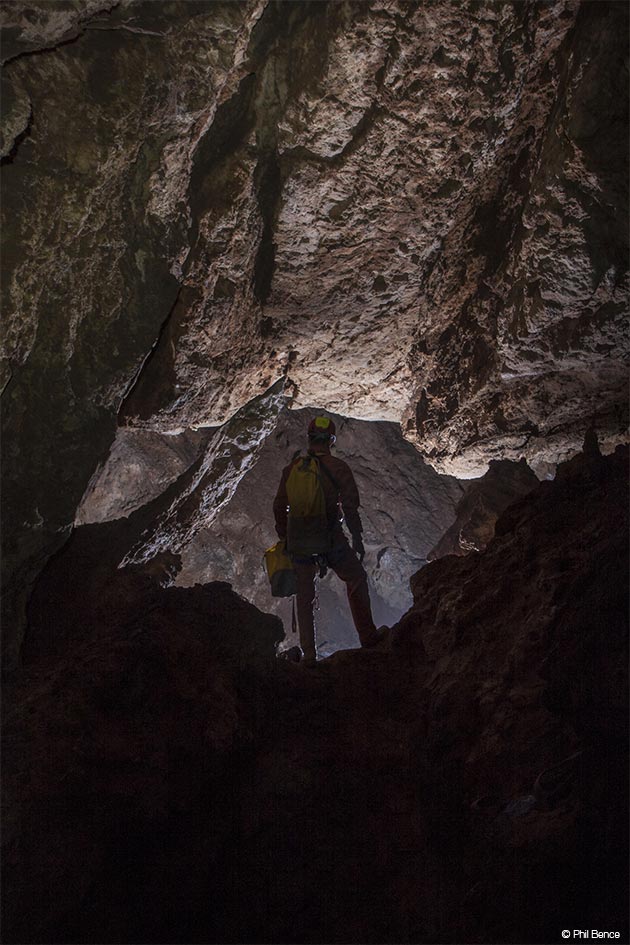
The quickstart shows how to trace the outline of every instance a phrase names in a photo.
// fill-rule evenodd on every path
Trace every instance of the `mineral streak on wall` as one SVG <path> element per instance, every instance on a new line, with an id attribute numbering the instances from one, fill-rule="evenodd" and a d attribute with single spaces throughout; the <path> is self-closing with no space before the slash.
<path id="1" fill-rule="evenodd" d="M 294 406 L 319 405 L 349 417 L 401 422 L 404 434 L 441 472 L 479 476 L 492 459 L 527 459 L 534 469 L 574 454 L 593 420 L 605 451 L 624 437 L 626 338 L 622 325 L 627 293 L 627 4 L 613 2 L 348 2 L 136 3 L 129 0 L 87 0 L 62 5 L 27 1 L 3 5 L 3 132 L 3 542 L 8 625 L 18 627 L 28 587 L 46 559 L 65 539 L 87 484 L 108 453 L 118 424 L 174 435 L 220 425 L 283 378 Z M 15 654 L 19 635 L 11 633 L 6 643 Z"/>

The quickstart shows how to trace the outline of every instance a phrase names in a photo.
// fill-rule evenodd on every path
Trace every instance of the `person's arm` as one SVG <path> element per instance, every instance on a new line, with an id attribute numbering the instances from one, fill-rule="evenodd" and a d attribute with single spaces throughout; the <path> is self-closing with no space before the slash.
<path id="1" fill-rule="evenodd" d="M 352 538 L 352 547 L 362 562 L 365 553 L 362 538 L 362 525 L 359 513 L 360 499 L 358 489 L 350 467 L 345 464 L 340 470 L 339 478 L 340 498 L 345 521 Z"/>
<path id="2" fill-rule="evenodd" d="M 279 538 L 286 539 L 288 512 L 287 514 L 288 498 L 286 488 L 286 483 L 290 467 L 286 467 L 283 471 L 281 479 L 276 496 L 273 503 L 273 510 L 275 521 L 275 527 Z"/>

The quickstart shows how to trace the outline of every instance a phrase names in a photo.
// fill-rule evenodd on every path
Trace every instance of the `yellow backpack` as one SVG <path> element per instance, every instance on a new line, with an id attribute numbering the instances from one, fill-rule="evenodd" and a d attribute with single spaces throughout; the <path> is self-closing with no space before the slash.
<path id="1" fill-rule="evenodd" d="M 296 575 L 291 560 L 286 552 L 286 544 L 284 540 L 280 540 L 264 553 L 264 561 L 271 587 L 272 597 L 290 597 L 296 593 Z"/>
<path id="2" fill-rule="evenodd" d="M 325 497 L 321 477 L 322 472 L 320 463 L 313 455 L 298 458 L 288 476 L 286 485 L 288 501 L 287 549 L 290 554 L 307 557 L 325 553 L 330 550 L 332 542 L 332 529 L 327 515 Z M 329 472 L 325 473 L 332 479 Z"/>

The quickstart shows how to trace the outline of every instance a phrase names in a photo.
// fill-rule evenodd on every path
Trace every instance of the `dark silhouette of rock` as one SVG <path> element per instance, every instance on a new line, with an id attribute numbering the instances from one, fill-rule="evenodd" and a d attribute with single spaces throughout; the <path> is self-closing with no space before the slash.
<path id="1" fill-rule="evenodd" d="M 107 917 L 108 907 L 127 909 L 137 892 L 132 874 L 146 866 L 149 874 L 167 854 L 158 837 L 170 823 L 177 837 L 177 820 L 209 791 L 227 791 L 237 757 L 266 725 L 269 681 L 282 628 L 277 618 L 262 614 L 221 583 L 187 589 L 159 587 L 159 582 L 135 569 L 116 571 L 103 553 L 100 568 L 96 560 L 109 542 L 104 525 L 79 530 L 62 555 L 52 560 L 42 576 L 41 596 L 31 605 L 30 622 L 37 646 L 25 646 L 26 666 L 18 682 L 5 689 L 4 738 L 4 797 L 10 811 L 4 822 L 4 932 L 14 941 L 71 941 L 74 933 L 61 931 L 90 900 L 91 922 L 101 925 L 100 940 L 136 940 L 135 919 Z M 229 818 L 214 835 L 215 857 L 230 837 Z M 138 930 L 147 922 L 138 912 Z"/>
<path id="2" fill-rule="evenodd" d="M 531 491 L 538 484 L 538 479 L 523 459 L 520 463 L 499 460 L 491 462 L 487 473 L 481 478 L 470 483 L 457 508 L 455 521 L 428 555 L 428 560 L 434 560 L 449 554 L 461 555 L 473 551 L 483 550 L 494 535 L 494 526 L 500 514 L 515 500 Z"/>
<path id="3" fill-rule="evenodd" d="M 562 927 L 614 929 L 627 936 L 627 448 L 606 457 L 578 456 L 504 512 L 485 552 L 431 562 L 413 580 L 414 606 L 389 633 L 385 649 L 340 651 L 311 669 L 273 657 L 280 626 L 222 586 L 164 589 L 144 575 L 113 569 L 106 558 L 122 522 L 82 527 L 43 574 L 40 604 L 31 611 L 31 630 L 41 639 L 9 696 L 5 725 L 4 936 L 19 942 L 318 943 L 550 942 Z M 43 647 L 42 626 L 48 621 L 51 643 Z M 82 584 L 81 562 L 94 584 Z"/>

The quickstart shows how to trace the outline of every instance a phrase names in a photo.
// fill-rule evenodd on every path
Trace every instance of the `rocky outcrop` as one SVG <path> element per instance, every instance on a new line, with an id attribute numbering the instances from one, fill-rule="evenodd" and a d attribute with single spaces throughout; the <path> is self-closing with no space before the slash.
<path id="1" fill-rule="evenodd" d="M 520 497 L 532 491 L 538 481 L 535 475 L 524 460 L 517 464 L 505 460 L 501 461 L 491 461 L 488 472 L 479 479 L 472 481 L 457 507 L 455 520 L 428 555 L 428 560 L 435 560 L 449 554 L 461 555 L 473 551 L 480 551 L 485 548 L 494 535 L 495 524 L 501 513 Z"/>
<path id="2" fill-rule="evenodd" d="M 83 527 L 46 570 L 30 613 L 31 631 L 40 637 L 5 717 L 4 780 L 8 817 L 3 836 L 5 856 L 4 936 L 20 942 L 549 942 L 565 925 L 627 932 L 627 515 L 628 452 L 620 449 L 612 457 L 578 457 L 503 514 L 485 552 L 432 562 L 413 581 L 414 603 L 381 650 L 338 652 L 312 670 L 271 658 L 281 630 L 275 618 L 265 617 L 223 586 L 160 589 L 144 576 L 117 569 L 106 558 L 122 522 Z"/>
<path id="3" fill-rule="evenodd" d="M 105 463 L 97 469 L 80 503 L 75 520 L 75 525 L 106 521 L 128 515 L 160 495 L 177 479 L 191 467 L 205 450 L 215 430 L 189 431 L 170 436 L 150 431 L 120 428 Z"/>
<path id="4" fill-rule="evenodd" d="M 402 437 L 396 425 L 385 422 L 374 424 L 333 416 L 338 430 L 334 454 L 350 463 L 360 491 L 366 553 L 365 564 L 371 588 L 373 611 L 377 624 L 395 622 L 410 605 L 409 577 L 426 562 L 428 551 L 453 520 L 455 507 L 465 490 L 454 478 L 438 475 Z M 281 615 L 288 633 L 291 626 L 291 602 L 271 599 L 268 580 L 261 566 L 262 552 L 276 541 L 272 505 L 282 470 L 298 450 L 307 448 L 305 432 L 315 410 L 284 410 L 272 434 L 268 436 L 251 470 L 242 478 L 230 502 L 214 518 L 211 526 L 204 526 L 193 535 L 182 551 L 182 568 L 176 583 L 186 585 L 213 580 L 228 580 L 235 590 L 264 610 Z M 325 656 L 339 648 L 359 645 L 346 602 L 345 586 L 331 573 L 318 586 L 319 609 L 316 617 L 319 653 Z"/>
<path id="5" fill-rule="evenodd" d="M 68 924 L 89 900 L 90 920 L 102 925 L 99 940 L 144 941 L 129 924 L 123 931 L 107 910 L 122 896 L 130 874 L 144 861 L 150 875 L 165 853 L 150 843 L 169 822 L 174 830 L 181 813 L 192 808 L 206 791 L 227 789 L 238 753 L 246 749 L 265 722 L 257 709 L 282 631 L 278 619 L 260 613 L 220 583 L 203 588 L 162 590 L 147 576 L 111 572 L 108 581 L 92 562 L 91 583 L 72 586 L 57 577 L 57 596 L 48 589 L 44 611 L 30 613 L 33 625 L 39 619 L 60 632 L 32 657 L 17 689 L 10 689 L 10 708 L 4 714 L 5 799 L 9 810 L 4 822 L 4 933 L 8 942 L 78 941 Z M 230 824 L 216 822 L 215 858 L 230 837 Z M 98 591 L 86 607 L 85 589 Z"/>
<path id="6" fill-rule="evenodd" d="M 257 399 L 214 434 L 172 437 L 121 427 L 111 453 L 85 495 L 77 517 L 78 523 L 113 520 L 150 503 L 150 511 L 133 517 L 126 530 L 128 545 L 120 551 L 122 561 L 146 562 L 167 551 L 182 556 L 176 582 L 184 587 L 216 580 L 228 581 L 236 591 L 264 610 L 280 614 L 288 632 L 291 626 L 291 602 L 271 598 L 267 577 L 261 565 L 263 551 L 276 541 L 272 507 L 282 469 L 306 443 L 306 429 L 315 410 L 286 410 L 282 398 Z M 402 437 L 399 428 L 390 422 L 370 423 L 334 416 L 339 436 L 334 452 L 351 465 L 361 493 L 366 563 L 377 624 L 395 622 L 410 605 L 409 577 L 427 561 L 427 552 L 453 521 L 455 508 L 464 492 L 464 485 L 449 477 L 438 475 Z M 332 574 L 319 584 L 318 640 L 320 654 L 327 655 L 341 646 L 356 646 L 357 638 L 350 618 L 343 585 Z M 153 502 L 155 492 L 170 478 L 168 496 Z"/>
<path id="7" fill-rule="evenodd" d="M 555 0 L 551 4 L 338 3 L 140 4 L 124 0 L 93 0 L 56 6 L 31 1 L 5 5 L 4 258 L 3 462 L 5 591 L 14 597 L 6 619 L 13 625 L 35 573 L 66 537 L 86 487 L 111 446 L 117 422 L 169 435 L 223 423 L 282 378 L 295 406 L 325 407 L 346 416 L 402 422 L 405 434 L 435 466 L 454 474 L 481 475 L 491 459 L 526 457 L 534 467 L 572 454 L 593 418 L 606 452 L 623 436 L 625 404 L 626 219 L 625 4 Z"/>

